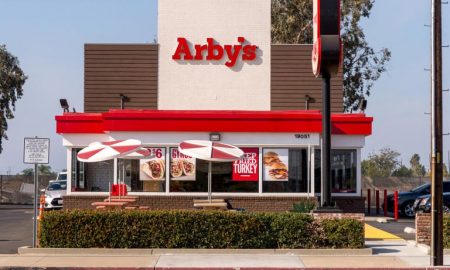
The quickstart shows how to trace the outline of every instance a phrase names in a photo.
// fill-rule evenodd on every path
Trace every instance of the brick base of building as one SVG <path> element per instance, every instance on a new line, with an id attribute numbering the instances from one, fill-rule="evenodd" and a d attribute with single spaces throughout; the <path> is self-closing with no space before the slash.
<path id="1" fill-rule="evenodd" d="M 429 213 L 419 213 L 417 214 L 416 215 L 415 223 L 416 233 L 416 242 L 419 244 L 423 244 L 430 245 L 431 243 L 431 214 Z"/>
<path id="2" fill-rule="evenodd" d="M 275 196 L 271 197 L 245 196 L 228 196 L 222 197 L 218 196 L 214 196 L 214 198 L 221 198 L 228 199 L 233 207 L 234 208 L 242 208 L 248 211 L 287 211 L 292 210 L 294 204 L 309 199 L 306 197 L 287 197 Z M 193 209 L 193 199 L 199 199 L 199 196 L 182 196 L 172 195 L 170 196 L 141 196 L 137 199 L 136 204 L 142 206 L 148 206 L 151 210 L 174 209 Z M 64 196 L 64 209 L 95 209 L 91 204 L 93 202 L 102 201 L 108 196 L 94 195 L 81 195 L 68 195 Z M 365 197 L 338 197 L 334 198 L 339 208 L 343 210 L 344 213 L 364 213 L 364 207 Z M 317 198 L 309 198 L 312 199 L 317 200 Z"/>

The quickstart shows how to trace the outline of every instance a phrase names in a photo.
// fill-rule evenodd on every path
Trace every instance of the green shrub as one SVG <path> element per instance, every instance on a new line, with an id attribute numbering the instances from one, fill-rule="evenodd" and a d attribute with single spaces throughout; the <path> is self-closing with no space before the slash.
<path id="1" fill-rule="evenodd" d="M 361 222 L 350 220 L 340 220 L 315 222 L 312 216 L 307 214 L 289 213 L 260 213 L 213 211 L 104 211 L 75 210 L 71 211 L 53 211 L 45 214 L 41 220 L 40 243 L 41 247 L 70 248 L 88 248 L 92 247 L 107 248 L 332 248 L 337 247 L 358 248 L 362 247 L 363 231 L 363 226 Z"/>
<path id="2" fill-rule="evenodd" d="M 450 249 L 450 214 L 444 214 L 443 217 L 443 244 L 445 249 Z"/>
<path id="3" fill-rule="evenodd" d="M 342 219 L 327 219 L 320 221 L 320 227 L 322 236 L 320 240 L 325 242 L 322 245 L 333 248 L 360 248 L 364 247 L 364 228 L 361 222 L 357 220 L 348 218 L 344 218 Z"/>
<path id="4" fill-rule="evenodd" d="M 311 200 L 303 200 L 299 202 L 294 204 L 292 212 L 301 213 L 309 213 L 314 209 L 316 205 L 315 201 Z"/>

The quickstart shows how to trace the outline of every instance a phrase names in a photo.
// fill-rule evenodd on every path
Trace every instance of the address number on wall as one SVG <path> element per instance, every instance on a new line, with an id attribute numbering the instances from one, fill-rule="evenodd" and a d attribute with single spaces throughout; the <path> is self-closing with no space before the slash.
<path id="1" fill-rule="evenodd" d="M 298 139 L 308 139 L 310 138 L 310 134 L 294 134 L 295 138 Z"/>

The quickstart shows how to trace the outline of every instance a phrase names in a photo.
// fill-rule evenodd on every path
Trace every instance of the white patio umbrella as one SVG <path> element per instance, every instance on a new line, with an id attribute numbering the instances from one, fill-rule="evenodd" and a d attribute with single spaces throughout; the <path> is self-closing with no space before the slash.
<path id="1" fill-rule="evenodd" d="M 93 142 L 87 147 L 83 149 L 77 154 L 77 158 L 79 161 L 91 163 L 126 157 L 141 150 L 142 143 L 138 140 L 132 139 L 124 140 L 102 142 Z M 135 154 L 137 155 L 146 154 L 146 153 L 150 154 L 148 150 L 144 149 L 148 152 L 143 151 L 140 153 Z M 119 197 L 121 194 L 121 190 L 119 190 Z"/>
<path id="2" fill-rule="evenodd" d="M 212 161 L 223 162 L 228 162 L 240 159 L 244 153 L 241 149 L 235 146 L 227 144 L 215 142 L 200 140 L 189 140 L 181 143 L 178 148 L 181 153 L 185 155 L 204 160 L 208 161 L 208 199 L 211 203 L 212 184 L 211 186 L 212 178 Z"/>
<path id="3" fill-rule="evenodd" d="M 83 149 L 78 153 L 77 157 L 79 161 L 86 162 L 98 162 L 123 157 L 136 151 L 140 149 L 142 144 L 141 141 L 133 139 L 127 139 L 129 140 L 124 140 L 104 142 L 93 142 L 87 147 Z"/>

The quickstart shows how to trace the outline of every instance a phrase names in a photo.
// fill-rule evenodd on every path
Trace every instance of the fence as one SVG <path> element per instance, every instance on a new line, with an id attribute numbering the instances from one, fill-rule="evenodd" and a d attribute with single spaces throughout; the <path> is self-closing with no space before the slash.
<path id="1" fill-rule="evenodd" d="M 33 204 L 34 194 L 34 176 L 14 175 L 0 175 L 0 204 Z M 42 176 L 40 175 L 38 180 L 39 182 L 39 190 L 43 189 L 48 185 L 48 181 L 55 178 L 51 176 Z"/>

